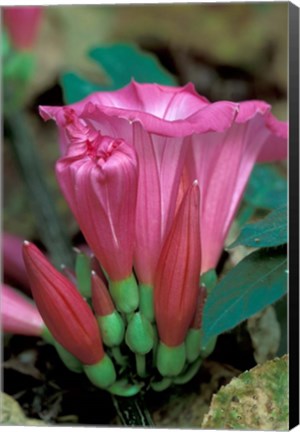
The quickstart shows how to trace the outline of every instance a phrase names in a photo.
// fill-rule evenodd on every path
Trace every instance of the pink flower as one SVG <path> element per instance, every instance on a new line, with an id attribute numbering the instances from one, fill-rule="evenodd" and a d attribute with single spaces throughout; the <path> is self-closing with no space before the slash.
<path id="1" fill-rule="evenodd" d="M 17 284 L 21 284 L 23 288 L 27 288 L 29 283 L 23 258 L 22 253 L 22 248 L 24 239 L 21 239 L 20 237 L 4 232 L 2 238 L 2 243 L 3 265 L 4 275 L 11 281 Z"/>
<path id="2" fill-rule="evenodd" d="M 88 305 L 71 282 L 56 270 L 43 255 L 36 246 L 28 242 L 24 242 L 23 253 L 33 295 L 38 308 L 49 330 L 56 340 L 68 351 L 76 357 L 85 365 L 93 365 L 98 363 L 104 357 L 104 353 L 101 339 L 96 319 Z"/>
<path id="3" fill-rule="evenodd" d="M 256 101 L 250 101 L 238 104 L 238 114 L 233 125 L 221 133 L 213 132 L 203 135 L 194 135 L 191 140 L 191 151 L 188 155 L 186 167 L 187 175 L 191 182 L 194 178 L 198 179 L 201 192 L 201 207 L 200 214 L 202 257 L 201 274 L 216 267 L 223 248 L 225 240 L 232 222 L 237 211 L 244 191 L 254 165 L 257 161 L 272 161 L 286 158 L 287 152 L 287 123 L 277 121 L 270 113 L 271 107 L 264 102 Z"/>
<path id="4" fill-rule="evenodd" d="M 85 140 L 88 135 L 92 141 L 97 139 L 97 134 L 123 140 L 135 148 L 139 170 L 137 195 L 134 256 L 134 269 L 142 286 L 153 286 L 158 259 L 164 242 L 173 222 L 174 216 L 188 185 L 197 179 L 199 183 L 201 199 L 199 222 L 201 226 L 202 273 L 216 266 L 224 245 L 225 239 L 255 162 L 282 159 L 287 155 L 287 124 L 276 120 L 270 113 L 270 106 L 263 102 L 255 101 L 236 103 L 224 101 L 212 103 L 197 94 L 192 84 L 176 88 L 150 84 L 140 84 L 133 82 L 118 91 L 96 93 L 75 104 L 65 107 L 40 107 L 40 113 L 44 119 L 55 119 L 59 127 L 61 149 L 67 158 L 76 157 L 84 152 Z M 79 174 L 69 177 L 67 188 L 69 192 Z M 99 243 L 99 237 L 96 226 L 90 229 Z M 96 211 L 96 198 L 92 204 Z M 84 225 L 81 219 L 80 224 L 84 232 Z M 101 263 L 100 255 L 94 251 Z M 93 250 L 97 246 L 90 244 Z M 112 246 L 107 241 L 107 248 Z M 81 164 L 77 162 L 76 170 Z M 87 208 L 85 204 L 81 211 Z"/>
<path id="5" fill-rule="evenodd" d="M 113 139 L 85 126 L 84 130 L 72 126 L 66 128 L 70 141 L 74 144 L 66 156 L 57 161 L 56 172 L 58 181 L 66 199 L 89 245 L 106 272 L 113 281 L 124 280 L 132 274 L 133 259 L 135 216 L 137 189 L 137 164 L 134 149 L 122 139 Z"/>
<path id="6" fill-rule="evenodd" d="M 2 327 L 4 332 L 8 333 L 32 336 L 40 336 L 45 328 L 43 320 L 34 303 L 19 292 L 6 284 L 2 284 L 1 289 L 1 313 Z"/>
<path id="7" fill-rule="evenodd" d="M 31 49 L 37 37 L 38 30 L 42 16 L 42 7 L 28 7 L 7 7 L 3 8 L 3 15 L 4 23 L 9 33 L 12 42 L 15 47 L 20 50 L 24 50 Z"/>
<path id="8" fill-rule="evenodd" d="M 183 343 L 188 329 L 195 314 L 199 292 L 199 278 L 201 262 L 199 219 L 199 187 L 196 181 L 187 192 L 176 215 L 170 231 L 165 241 L 160 255 L 156 273 L 154 295 L 155 314 L 159 335 L 162 342 L 169 347 L 179 346 Z"/>
<path id="9" fill-rule="evenodd" d="M 62 151 L 74 155 L 81 151 L 81 137 L 86 135 L 86 130 L 96 132 L 132 143 L 137 153 L 139 169 L 136 215 L 134 265 L 139 281 L 143 284 L 153 285 L 155 271 L 164 239 L 172 224 L 180 180 L 187 151 L 191 145 L 191 137 L 195 134 L 204 134 L 210 131 L 220 132 L 230 127 L 236 114 L 237 106 L 230 102 L 221 102 L 210 104 L 207 100 L 196 93 L 192 84 L 179 88 L 175 88 L 151 84 L 139 84 L 134 81 L 125 88 L 112 92 L 95 93 L 80 102 L 64 108 L 56 107 L 40 107 L 40 113 L 44 119 L 54 118 L 59 126 L 61 147 Z M 69 137 L 73 134 L 73 142 Z"/>

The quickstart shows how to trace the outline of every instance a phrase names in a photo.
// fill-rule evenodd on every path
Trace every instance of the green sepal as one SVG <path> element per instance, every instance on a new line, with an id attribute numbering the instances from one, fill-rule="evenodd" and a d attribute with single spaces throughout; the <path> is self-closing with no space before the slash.
<path id="1" fill-rule="evenodd" d="M 74 356 L 61 345 L 56 341 L 55 340 L 54 345 L 60 358 L 67 368 L 73 372 L 78 373 L 82 373 L 83 371 L 83 366 L 81 362 Z"/>
<path id="2" fill-rule="evenodd" d="M 217 340 L 217 337 L 214 337 L 210 339 L 206 346 L 201 346 L 201 349 L 200 354 L 202 358 L 206 358 L 207 357 L 212 353 L 215 348 Z"/>
<path id="3" fill-rule="evenodd" d="M 136 312 L 133 316 L 128 324 L 126 333 L 125 338 L 126 343 L 133 352 L 137 354 L 147 354 L 152 349 L 154 341 L 153 327 L 149 320 L 143 316 L 140 312 Z"/>
<path id="4" fill-rule="evenodd" d="M 201 285 L 204 285 L 206 289 L 208 294 L 210 293 L 212 289 L 216 286 L 218 279 L 215 269 L 212 269 L 208 271 L 201 275 L 200 280 Z"/>
<path id="5" fill-rule="evenodd" d="M 109 287 L 111 295 L 115 303 L 118 310 L 124 313 L 129 313 L 134 312 L 137 308 L 139 304 L 139 295 L 137 283 L 135 278 L 132 273 L 129 277 L 121 281 L 109 281 Z"/>
<path id="6" fill-rule="evenodd" d="M 195 376 L 199 369 L 201 365 L 202 361 L 202 359 L 198 359 L 192 364 L 188 367 L 186 371 L 173 379 L 173 382 L 176 384 L 184 384 L 188 382 Z"/>
<path id="7" fill-rule="evenodd" d="M 109 387 L 115 382 L 116 378 L 116 374 L 114 366 L 110 358 L 105 354 L 103 358 L 97 363 L 93 365 L 84 365 L 83 368 L 88 378 L 95 386 L 103 389 L 107 389 Z"/>
<path id="8" fill-rule="evenodd" d="M 141 312 L 150 322 L 154 322 L 154 308 L 153 291 L 153 287 L 150 285 L 145 284 L 141 284 L 139 285 L 140 293 L 140 304 L 139 308 Z"/>
<path id="9" fill-rule="evenodd" d="M 186 353 L 186 357 L 189 363 L 191 363 L 195 361 L 200 355 L 201 349 L 201 339 L 202 333 L 200 329 L 196 329 L 192 328 L 188 331 L 185 342 Z"/>
<path id="10" fill-rule="evenodd" d="M 46 342 L 54 346 L 55 340 L 48 328 L 45 325 L 42 331 L 41 336 L 44 340 Z"/>
<path id="11" fill-rule="evenodd" d="M 33 53 L 29 52 L 21 52 L 13 51 L 10 55 L 5 62 L 3 66 L 3 77 L 6 78 L 15 80 L 25 82 L 29 80 L 33 74 L 35 67 L 36 62 Z"/>
<path id="12" fill-rule="evenodd" d="M 77 282 L 77 286 L 79 291 L 82 295 L 83 297 L 90 298 L 91 296 L 91 268 L 90 259 L 87 255 L 80 251 L 81 252 L 77 252 L 75 266 L 75 270 Z"/>
<path id="13" fill-rule="evenodd" d="M 118 381 L 117 381 L 108 388 L 107 389 L 109 392 L 117 396 L 130 397 L 134 396 L 139 393 L 143 385 L 139 384 L 129 384 L 127 379 L 123 379 Z"/>
<path id="14" fill-rule="evenodd" d="M 106 346 L 112 347 L 120 345 L 123 340 L 125 331 L 125 327 L 124 322 L 120 314 L 116 310 L 109 315 L 101 316 L 97 316 L 97 321 L 101 332 L 101 336 L 103 341 Z"/>
<path id="15" fill-rule="evenodd" d="M 170 378 L 163 378 L 162 380 L 157 382 L 153 381 L 150 383 L 150 387 L 155 391 L 158 392 L 163 391 L 169 387 L 172 383 L 172 379 Z"/>
<path id="16" fill-rule="evenodd" d="M 179 375 L 182 371 L 184 367 L 186 358 L 185 346 L 184 342 L 180 345 L 173 347 L 169 347 L 160 341 L 158 346 L 157 355 L 157 368 L 162 376 L 172 377 Z"/>

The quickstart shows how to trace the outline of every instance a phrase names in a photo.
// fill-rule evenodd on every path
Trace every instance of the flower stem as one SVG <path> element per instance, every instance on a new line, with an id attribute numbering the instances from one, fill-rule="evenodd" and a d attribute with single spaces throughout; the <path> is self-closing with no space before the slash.
<path id="1" fill-rule="evenodd" d="M 122 354 L 120 349 L 119 346 L 116 346 L 111 348 L 113 356 L 118 364 L 122 366 L 127 364 L 125 363 L 127 363 L 125 358 Z"/>
<path id="2" fill-rule="evenodd" d="M 136 365 L 137 373 L 140 377 L 144 378 L 147 374 L 146 372 L 146 368 L 145 355 L 137 354 L 135 354 L 136 361 Z"/>
<path id="3" fill-rule="evenodd" d="M 146 426 L 153 427 L 155 426 L 152 419 L 150 414 L 144 403 L 144 401 L 140 394 L 136 396 L 128 398 L 112 395 L 113 404 L 121 421 L 124 426 L 132 427 L 133 426 Z"/>

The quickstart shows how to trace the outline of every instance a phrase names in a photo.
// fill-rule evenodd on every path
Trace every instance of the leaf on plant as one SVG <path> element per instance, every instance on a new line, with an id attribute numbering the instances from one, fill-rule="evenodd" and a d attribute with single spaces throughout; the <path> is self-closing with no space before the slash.
<path id="1" fill-rule="evenodd" d="M 283 205 L 287 202 L 287 183 L 285 178 L 279 174 L 278 170 L 274 166 L 270 166 L 262 164 L 258 164 L 254 168 L 244 195 L 244 201 L 249 204 L 255 207 L 267 209 L 275 209 Z"/>
<path id="2" fill-rule="evenodd" d="M 221 388 L 217 394 L 213 396 L 212 402 L 209 411 L 205 416 L 201 427 L 205 429 L 272 430 L 288 430 L 288 416 L 289 412 L 288 391 L 288 356 L 283 356 L 282 358 L 269 361 L 250 370 L 245 372 L 238 377 L 233 379 L 229 384 Z"/>
<path id="3" fill-rule="evenodd" d="M 228 273 L 212 291 L 208 296 L 204 307 L 202 328 L 203 332 L 203 345 L 207 344 L 210 339 L 234 327 L 243 321 L 279 299 L 286 293 L 287 279 L 287 261 L 286 252 L 284 248 L 273 249 L 268 250 L 260 249 L 250 254 Z"/>
<path id="4" fill-rule="evenodd" d="M 255 223 L 247 224 L 242 230 L 237 240 L 228 247 L 232 248 L 238 245 L 242 245 L 255 248 L 264 247 L 272 247 L 281 245 L 287 243 L 287 206 L 285 205 L 273 211 L 262 220 Z"/>
<path id="5" fill-rule="evenodd" d="M 90 82 L 83 78 L 72 72 L 65 73 L 61 78 L 61 84 L 63 88 L 65 99 L 67 103 L 73 103 L 81 100 L 93 92 L 102 91 L 112 91 L 120 88 L 128 84 L 133 79 L 140 83 L 153 82 L 163 85 L 175 85 L 176 81 L 169 72 L 162 67 L 155 56 L 142 51 L 130 44 L 115 44 L 92 49 L 89 53 L 89 57 L 96 61 L 103 70 L 108 79 L 103 85 Z"/>

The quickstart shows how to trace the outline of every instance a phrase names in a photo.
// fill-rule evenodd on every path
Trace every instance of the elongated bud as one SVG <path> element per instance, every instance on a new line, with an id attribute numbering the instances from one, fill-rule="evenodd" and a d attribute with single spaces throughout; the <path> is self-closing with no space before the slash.
<path id="1" fill-rule="evenodd" d="M 155 305 L 155 313 L 160 339 L 166 346 L 173 347 L 179 346 L 184 342 L 187 331 L 194 316 L 197 302 L 198 292 L 198 286 L 201 262 L 199 224 L 199 190 L 198 183 L 194 182 L 187 192 L 177 213 L 170 231 L 163 246 L 156 273 L 154 297 Z"/>
<path id="2" fill-rule="evenodd" d="M 42 16 L 42 7 L 27 7 L 5 7 L 3 11 L 4 24 L 8 31 L 11 39 L 15 47 L 20 50 L 25 50 L 32 49 L 34 43 L 37 37 L 38 30 Z"/>
<path id="3" fill-rule="evenodd" d="M 39 310 L 45 322 L 51 333 L 58 342 L 85 365 L 93 364 L 97 363 L 104 357 L 104 353 L 97 323 L 89 307 L 69 280 L 57 271 L 34 245 L 24 241 L 23 251 L 25 264 L 27 269 L 33 295 Z"/>
<path id="4" fill-rule="evenodd" d="M 22 248 L 24 239 L 20 238 L 17 236 L 4 232 L 2 236 L 2 249 L 3 265 L 4 277 L 7 278 L 11 285 L 20 284 L 22 285 L 22 288 L 26 288 L 29 293 L 29 283 L 23 258 L 22 253 Z"/>
<path id="5" fill-rule="evenodd" d="M 101 332 L 102 339 L 105 345 L 111 347 L 118 346 L 122 341 L 124 337 L 125 327 L 122 317 L 116 310 L 107 288 L 97 275 L 93 270 L 91 279 L 92 281 L 92 300 L 93 306 Z"/>
<path id="6" fill-rule="evenodd" d="M 42 318 L 34 303 L 19 292 L 8 285 L 3 284 L 1 287 L 1 318 L 3 331 L 6 333 L 34 336 L 41 336 L 44 329 L 44 323 Z"/>
<path id="7" fill-rule="evenodd" d="M 137 354 L 146 354 L 152 349 L 154 342 L 154 338 L 153 329 L 151 323 L 139 312 L 134 314 L 128 324 L 126 335 L 126 342 L 130 349 Z"/>

